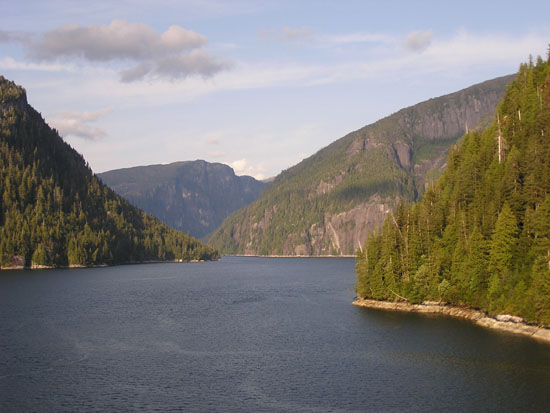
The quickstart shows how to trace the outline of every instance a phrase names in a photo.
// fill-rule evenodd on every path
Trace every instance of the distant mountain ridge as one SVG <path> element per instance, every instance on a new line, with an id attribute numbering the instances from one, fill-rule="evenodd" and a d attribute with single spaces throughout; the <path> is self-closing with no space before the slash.
<path id="1" fill-rule="evenodd" d="M 256 200 L 268 183 L 259 181 L 249 176 L 237 176 L 232 168 L 227 165 L 219 163 L 211 163 L 201 160 L 170 163 L 166 165 L 151 165 L 113 170 L 98 174 L 102 181 L 120 195 L 138 207 L 153 215 L 171 227 L 199 238 L 209 235 L 218 227 L 227 216 L 236 210 Z"/>
<path id="2" fill-rule="evenodd" d="M 158 220 L 131 205 L 103 184 L 92 172 L 83 158 L 46 124 L 41 115 L 28 104 L 25 90 L 0 75 L 0 268 L 21 267 L 46 267 L 99 265 L 162 260 L 176 260 L 180 261 L 213 259 L 219 256 L 216 251 L 188 235 L 169 228 Z"/>
<path id="3" fill-rule="evenodd" d="M 490 122 L 499 99 L 503 96 L 506 86 L 515 77 L 511 75 L 487 81 L 457 92 L 411 106 L 345 136 L 280 174 L 258 200 L 228 217 L 208 242 L 227 254 L 278 255 L 351 255 L 362 246 L 369 232 L 381 226 L 387 211 L 392 209 L 400 198 L 415 201 L 421 197 L 427 185 L 438 177 L 444 168 L 449 147 L 457 142 L 466 131 Z"/>

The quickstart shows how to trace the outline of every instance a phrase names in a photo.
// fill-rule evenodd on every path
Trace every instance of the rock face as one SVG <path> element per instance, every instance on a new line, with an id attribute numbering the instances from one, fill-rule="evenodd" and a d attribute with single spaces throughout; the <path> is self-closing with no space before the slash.
<path id="1" fill-rule="evenodd" d="M 212 233 L 230 213 L 256 200 L 261 192 L 268 184 L 247 176 L 236 176 L 232 168 L 221 163 L 210 163 L 200 160 L 195 161 L 179 162 L 166 165 L 154 165 L 114 170 L 102 173 L 98 175 L 104 183 L 135 205 L 158 218 L 171 227 L 199 238 Z"/>
<path id="2" fill-rule="evenodd" d="M 507 84 L 513 80 L 513 76 L 506 76 L 479 84 L 455 93 L 426 101 L 405 109 L 343 137 L 290 169 L 283 171 L 257 201 L 231 215 L 212 236 L 209 243 L 227 254 L 280 255 L 353 255 L 363 244 L 369 232 L 380 227 L 386 216 L 399 200 L 417 201 L 423 194 L 427 186 L 439 177 L 446 165 L 448 149 L 462 137 L 465 132 L 488 123 Z"/>

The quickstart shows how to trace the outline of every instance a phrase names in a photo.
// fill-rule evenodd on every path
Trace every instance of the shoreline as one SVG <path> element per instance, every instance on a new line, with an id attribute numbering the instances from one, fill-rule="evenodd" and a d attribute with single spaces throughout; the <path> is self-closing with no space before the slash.
<path id="1" fill-rule="evenodd" d="M 180 259 L 168 260 L 154 260 L 130 262 L 125 262 L 113 264 L 102 264 L 84 265 L 76 264 L 64 266 L 54 266 L 40 265 L 34 264 L 30 266 L 22 266 L 22 265 L 7 267 L 0 267 L 0 271 L 17 270 L 33 270 L 56 269 L 74 269 L 97 268 L 116 267 L 114 266 L 129 265 L 154 264 L 173 263 L 199 263 L 219 261 L 219 257 L 218 259 L 206 260 L 184 260 Z"/>
<path id="2" fill-rule="evenodd" d="M 474 323 L 483 327 L 511 333 L 518 334 L 534 338 L 543 342 L 550 343 L 550 329 L 527 324 L 522 321 L 502 321 L 481 311 L 466 307 L 461 307 L 432 303 L 412 304 L 404 302 L 400 302 L 380 301 L 368 299 L 357 298 L 352 304 L 356 306 L 367 308 L 395 311 L 424 313 L 441 314 L 449 316 L 473 321 Z"/>
<path id="3" fill-rule="evenodd" d="M 269 255 L 247 254 L 222 254 L 222 256 L 233 257 L 246 257 L 267 258 L 356 258 L 356 255 Z"/>

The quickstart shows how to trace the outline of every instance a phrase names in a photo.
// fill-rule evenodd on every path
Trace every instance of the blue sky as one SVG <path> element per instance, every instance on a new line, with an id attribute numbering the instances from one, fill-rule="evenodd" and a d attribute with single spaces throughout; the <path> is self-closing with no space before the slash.
<path id="1" fill-rule="evenodd" d="M 61 0 L 19 2 L 0 0 L 0 74 L 26 88 L 30 104 L 76 149 L 83 154 L 95 172 L 131 166 L 199 159 L 230 164 L 238 174 L 249 174 L 261 178 L 273 176 L 348 133 L 407 106 L 512 72 L 531 55 L 546 55 L 550 37 L 550 1 L 457 1 L 296 1 L 147 0 L 82 2 Z"/>

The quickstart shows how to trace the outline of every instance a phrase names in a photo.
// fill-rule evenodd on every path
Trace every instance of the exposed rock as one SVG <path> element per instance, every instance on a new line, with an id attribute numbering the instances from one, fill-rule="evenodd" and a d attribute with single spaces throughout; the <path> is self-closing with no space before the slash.
<path id="1" fill-rule="evenodd" d="M 523 321 L 524 320 L 520 317 L 507 314 L 500 314 L 496 316 L 496 320 L 501 321 L 507 322 L 522 323 Z"/>
<path id="2" fill-rule="evenodd" d="M 401 167 L 405 168 L 409 168 L 411 165 L 411 161 L 412 153 L 411 149 L 409 145 L 399 141 L 393 144 L 393 147 L 397 155 L 398 160 Z"/>
<path id="3" fill-rule="evenodd" d="M 458 318 L 472 320 L 477 324 L 486 327 L 508 332 L 527 336 L 550 343 L 550 329 L 542 327 L 525 324 L 520 317 L 504 315 L 499 315 L 493 317 L 481 311 L 465 307 L 461 307 L 433 304 L 412 304 L 405 302 L 397 302 L 381 301 L 359 298 L 352 304 L 361 307 L 397 311 L 427 313 L 435 313 L 447 315 Z"/>

